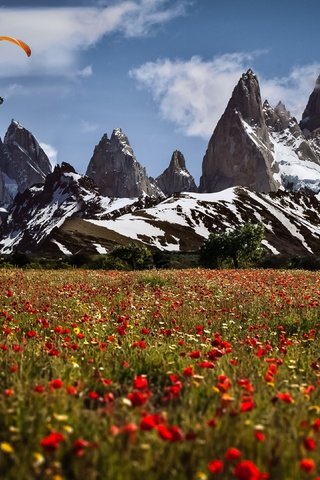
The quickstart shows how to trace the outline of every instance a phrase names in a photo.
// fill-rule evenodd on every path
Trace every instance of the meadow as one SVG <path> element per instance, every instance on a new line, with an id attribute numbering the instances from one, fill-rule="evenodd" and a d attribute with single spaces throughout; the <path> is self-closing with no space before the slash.
<path id="1" fill-rule="evenodd" d="M 208 479 L 263 480 L 320 480 L 320 361 L 319 334 L 320 274 L 311 272 L 263 270 L 191 270 L 127 272 L 76 270 L 36 270 L 2 269 L 0 280 L 1 307 L 0 358 L 0 477 L 6 480 L 112 480 L 204 480 Z"/>

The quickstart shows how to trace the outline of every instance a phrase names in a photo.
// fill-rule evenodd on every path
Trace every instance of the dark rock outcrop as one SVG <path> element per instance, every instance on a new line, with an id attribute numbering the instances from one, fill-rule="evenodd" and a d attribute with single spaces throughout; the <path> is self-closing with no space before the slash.
<path id="1" fill-rule="evenodd" d="M 158 186 L 166 196 L 185 191 L 188 192 L 197 192 L 197 187 L 194 180 L 193 176 L 189 172 L 186 167 L 186 163 L 183 155 L 179 150 L 175 150 L 172 155 L 170 163 L 168 168 L 159 176 L 154 180 Z"/>
<path id="2" fill-rule="evenodd" d="M 316 82 L 315 87 L 309 98 L 307 105 L 303 113 L 301 123 L 300 121 L 300 126 L 303 131 L 306 131 L 307 134 L 315 131 L 320 128 L 320 74 Z"/>
<path id="3" fill-rule="evenodd" d="M 113 131 L 110 140 L 106 133 L 95 148 L 87 169 L 86 175 L 93 179 L 99 187 L 102 194 L 111 197 L 127 198 L 138 197 L 143 195 L 163 197 L 163 193 L 159 189 L 150 179 L 147 175 L 145 168 L 142 167 L 136 159 L 127 137 L 119 127 Z"/>
<path id="4" fill-rule="evenodd" d="M 30 132 L 17 122 L 12 120 L 2 143 L 0 139 L 0 169 L 3 187 L 0 191 L 0 205 L 7 205 L 12 203 L 13 199 L 18 192 L 22 192 L 27 188 L 37 183 L 44 183 L 46 177 L 52 170 L 51 164 L 47 156 L 36 139 Z"/>
<path id="5" fill-rule="evenodd" d="M 209 142 L 203 161 L 199 192 L 216 192 L 237 185 L 245 186 L 256 191 L 267 192 L 277 190 L 280 185 L 273 175 L 278 172 L 277 166 L 273 161 L 272 148 L 262 108 L 260 90 L 258 80 L 252 70 L 248 70 L 241 78 L 235 88 L 225 111 L 218 123 Z"/>

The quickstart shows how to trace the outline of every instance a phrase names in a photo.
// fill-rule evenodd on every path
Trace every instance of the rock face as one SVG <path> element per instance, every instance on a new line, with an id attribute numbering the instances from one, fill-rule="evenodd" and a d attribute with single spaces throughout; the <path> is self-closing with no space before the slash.
<path id="1" fill-rule="evenodd" d="M 315 87 L 309 98 L 307 105 L 303 113 L 302 118 L 300 125 L 301 129 L 307 133 L 311 133 L 320 128 L 320 74 L 317 79 Z"/>
<path id="2" fill-rule="evenodd" d="M 159 197 L 163 197 L 163 194 L 147 175 L 146 170 L 140 165 L 136 159 L 127 137 L 119 127 L 113 131 L 110 140 L 106 133 L 95 148 L 87 169 L 86 175 L 93 179 L 99 187 L 102 194 L 111 197 L 117 197 L 121 198 L 128 197 L 137 197 L 144 195 Z"/>
<path id="3" fill-rule="evenodd" d="M 199 190 L 201 192 L 214 192 L 237 185 L 244 186 L 256 191 L 266 192 L 278 190 L 280 184 L 273 174 L 278 173 L 277 165 L 273 163 L 272 149 L 262 108 L 260 90 L 258 81 L 252 70 L 248 70 L 241 78 L 235 88 L 225 111 L 218 123 L 209 142 L 207 151 L 203 160 L 202 173 Z M 253 133 L 255 138 L 251 135 L 247 133 Z"/>
<path id="4" fill-rule="evenodd" d="M 13 199 L 18 192 L 22 192 L 27 188 L 37 183 L 44 183 L 46 177 L 52 170 L 51 164 L 47 156 L 35 138 L 30 132 L 17 122 L 12 120 L 2 143 L 0 139 L 0 205 L 7 205 L 12 203 Z"/>
<path id="5" fill-rule="evenodd" d="M 281 101 L 274 109 L 266 100 L 262 107 L 259 84 L 256 77 L 251 70 L 243 74 L 234 90 L 231 99 L 210 140 L 203 164 L 199 191 L 204 192 L 210 192 L 219 191 L 232 186 L 245 186 L 257 192 L 268 192 L 280 189 L 295 191 L 302 190 L 316 193 L 320 192 L 320 92 L 320 79 L 317 80 L 316 87 L 311 95 L 300 126 Z"/>
<path id="6" fill-rule="evenodd" d="M 162 174 L 155 179 L 155 181 L 158 186 L 167 197 L 175 193 L 186 191 L 187 192 L 196 192 L 198 190 L 193 177 L 189 172 L 186 167 L 185 159 L 183 155 L 180 151 L 177 150 L 173 152 L 169 166 Z"/>

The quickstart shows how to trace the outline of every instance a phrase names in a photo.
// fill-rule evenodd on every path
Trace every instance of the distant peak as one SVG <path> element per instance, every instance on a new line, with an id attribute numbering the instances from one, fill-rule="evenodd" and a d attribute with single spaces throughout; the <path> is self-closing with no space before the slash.
<path id="1" fill-rule="evenodd" d="M 123 132 L 121 128 L 115 128 L 112 133 L 111 138 L 111 142 L 116 142 L 120 145 L 121 149 L 124 154 L 129 156 L 134 157 L 133 151 L 130 144 L 129 140 L 126 134 L 124 133 Z"/>
<path id="2" fill-rule="evenodd" d="M 285 104 L 280 100 L 276 106 L 276 109 L 280 111 L 287 111 Z"/>
<path id="3" fill-rule="evenodd" d="M 17 121 L 13 119 L 12 118 L 10 126 L 20 129 L 24 129 L 24 127 Z"/>
<path id="4" fill-rule="evenodd" d="M 252 69 L 250 68 L 249 68 L 246 73 L 242 74 L 245 76 L 250 76 L 248 77 L 252 76 L 250 77 L 256 77 L 256 76 Z"/>
<path id="5" fill-rule="evenodd" d="M 185 170 L 186 169 L 186 165 L 184 156 L 183 155 L 179 150 L 175 150 L 172 155 L 170 165 L 172 167 L 176 167 L 179 169 Z"/>

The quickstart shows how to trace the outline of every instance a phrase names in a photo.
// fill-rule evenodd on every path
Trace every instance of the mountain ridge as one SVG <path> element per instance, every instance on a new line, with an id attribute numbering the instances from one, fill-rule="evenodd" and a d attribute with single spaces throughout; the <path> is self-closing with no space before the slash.
<path id="1" fill-rule="evenodd" d="M 299 124 L 281 101 L 274 108 L 266 101 L 262 102 L 257 76 L 250 69 L 240 77 L 226 108 L 211 137 L 203 161 L 203 169 L 198 193 L 195 181 L 187 169 L 184 155 L 177 150 L 173 152 L 168 168 L 154 180 L 138 162 L 126 135 L 120 128 L 114 129 L 110 138 L 105 133 L 95 148 L 87 169 L 87 175 L 78 175 L 72 166 L 64 162 L 34 185 L 17 194 L 0 229 L 0 253 L 7 254 L 17 251 L 29 253 L 38 252 L 69 255 L 78 251 L 106 253 L 116 245 L 136 241 L 155 249 L 171 251 L 185 251 L 198 249 L 211 231 L 237 228 L 247 221 L 260 222 L 266 227 L 265 248 L 271 253 L 320 254 L 320 136 L 318 126 L 318 83 L 310 96 L 303 118 Z M 31 134 L 24 132 L 29 141 L 26 149 L 16 141 L 18 132 L 13 131 L 24 128 L 15 122 L 3 145 L 12 143 L 23 152 L 29 152 Z M 40 149 L 34 146 L 30 149 L 35 155 Z M 306 125 L 317 126 L 314 130 L 306 129 Z M 38 157 L 39 171 L 42 164 Z"/>

